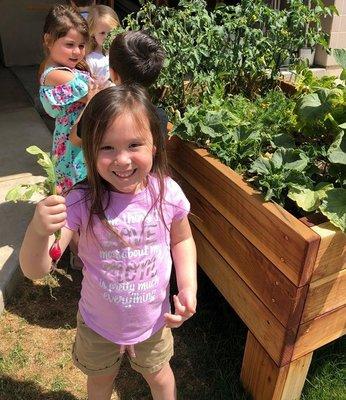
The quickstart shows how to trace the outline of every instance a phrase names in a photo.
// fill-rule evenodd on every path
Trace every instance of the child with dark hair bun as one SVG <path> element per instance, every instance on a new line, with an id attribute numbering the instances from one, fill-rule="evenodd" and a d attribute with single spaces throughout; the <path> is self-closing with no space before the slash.
<path id="1" fill-rule="evenodd" d="M 153 84 L 157 79 L 163 66 L 165 55 L 164 51 L 157 40 L 144 30 L 137 31 L 128 31 L 118 34 L 114 39 L 110 47 L 109 54 L 110 67 L 112 70 L 112 79 L 114 83 L 134 83 L 139 84 L 147 88 Z"/>
<path id="2" fill-rule="evenodd" d="M 162 69 L 165 57 L 165 53 L 159 42 L 143 29 L 139 31 L 128 31 L 117 35 L 112 42 L 109 52 L 109 62 L 111 79 L 115 84 L 124 83 L 136 83 L 148 88 L 155 83 Z M 166 136 L 168 119 L 166 113 L 162 108 L 156 107 L 156 111 L 160 121 L 162 135 Z"/>
<path id="3" fill-rule="evenodd" d="M 165 57 L 165 53 L 157 40 L 144 30 L 138 31 L 128 31 L 118 34 L 114 39 L 110 47 L 109 54 L 109 71 L 112 82 L 116 84 L 139 84 L 148 89 L 156 81 L 162 69 Z M 165 138 L 167 134 L 167 129 L 168 119 L 165 111 L 159 107 L 155 107 L 156 113 L 160 121 L 161 135 Z M 73 142 L 77 145 L 81 146 L 81 135 L 82 127 L 80 122 L 73 127 Z"/>

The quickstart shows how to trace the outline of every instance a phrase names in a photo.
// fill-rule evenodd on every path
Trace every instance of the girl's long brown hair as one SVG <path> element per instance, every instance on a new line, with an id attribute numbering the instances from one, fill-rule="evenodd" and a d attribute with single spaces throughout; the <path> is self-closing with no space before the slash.
<path id="1" fill-rule="evenodd" d="M 83 114 L 81 122 L 82 126 L 82 147 L 87 167 L 87 194 L 86 199 L 90 205 L 90 212 L 88 228 L 92 227 L 92 222 L 94 217 L 98 217 L 107 228 L 120 237 L 108 223 L 105 216 L 105 212 L 110 202 L 110 189 L 108 184 L 99 174 L 97 170 L 97 157 L 103 137 L 108 127 L 120 114 L 127 113 L 132 114 L 136 123 L 140 126 L 149 122 L 149 126 L 153 139 L 153 145 L 156 147 L 151 174 L 157 178 L 159 183 L 159 194 L 157 195 L 153 189 L 149 185 L 149 189 L 152 200 L 152 204 L 148 214 L 155 208 L 158 210 L 160 217 L 167 228 L 162 209 L 162 205 L 165 189 L 164 179 L 168 174 L 168 166 L 165 145 L 165 140 L 160 128 L 160 124 L 156 112 L 155 108 L 150 101 L 147 93 L 145 89 L 137 85 L 119 85 L 102 90 L 94 97 L 87 106 Z"/>
<path id="2" fill-rule="evenodd" d="M 44 70 L 49 53 L 47 46 L 47 41 L 52 44 L 57 40 L 67 35 L 67 34 L 70 29 L 74 29 L 82 35 L 87 45 L 89 41 L 89 31 L 87 22 L 73 7 L 65 5 L 56 5 L 51 8 L 46 17 L 43 32 L 43 45 L 46 56 L 46 58 L 40 65 L 38 73 L 40 77 Z M 89 68 L 84 60 L 83 60 L 75 66 L 80 70 L 89 72 Z"/>

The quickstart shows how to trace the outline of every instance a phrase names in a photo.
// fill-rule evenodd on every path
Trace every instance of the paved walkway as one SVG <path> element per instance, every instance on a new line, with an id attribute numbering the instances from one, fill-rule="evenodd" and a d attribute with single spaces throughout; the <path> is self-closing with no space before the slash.
<path id="1" fill-rule="evenodd" d="M 0 135 L 1 139 L 0 154 L 0 314 L 3 312 L 5 301 L 15 290 L 16 284 L 22 276 L 19 266 L 18 259 L 19 248 L 27 225 L 33 213 L 34 205 L 29 203 L 11 203 L 5 202 L 5 196 L 8 190 L 18 184 L 36 182 L 43 179 L 41 167 L 36 162 L 36 158 L 28 154 L 25 150 L 28 146 L 35 144 L 44 150 L 49 151 L 51 147 L 51 133 L 34 107 L 35 102 L 34 95 L 30 97 L 22 84 L 8 69 L 0 67 Z M 27 77 L 27 82 L 30 82 L 30 73 Z"/>

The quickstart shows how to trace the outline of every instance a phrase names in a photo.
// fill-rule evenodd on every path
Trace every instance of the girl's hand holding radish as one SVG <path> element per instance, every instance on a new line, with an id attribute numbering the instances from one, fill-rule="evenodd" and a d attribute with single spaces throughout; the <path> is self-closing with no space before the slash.
<path id="1" fill-rule="evenodd" d="M 65 197 L 58 195 L 51 195 L 38 203 L 36 207 L 33 219 L 31 223 L 33 229 L 38 236 L 46 237 L 55 234 L 56 239 L 50 248 L 49 253 L 52 260 L 52 266 L 54 270 L 62 254 L 59 243 L 61 228 L 65 225 L 67 213 L 66 214 Z"/>
<path id="2" fill-rule="evenodd" d="M 66 215 L 65 197 L 58 195 L 51 195 L 38 203 L 36 207 L 32 222 L 31 223 L 33 228 L 38 236 L 46 237 L 54 234 L 62 228 L 65 224 L 67 213 Z"/>

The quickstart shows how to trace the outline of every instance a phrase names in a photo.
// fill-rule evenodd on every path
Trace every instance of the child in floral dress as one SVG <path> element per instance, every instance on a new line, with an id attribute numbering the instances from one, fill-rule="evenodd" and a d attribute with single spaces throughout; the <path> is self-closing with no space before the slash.
<path id="1" fill-rule="evenodd" d="M 45 64 L 45 69 L 40 78 L 40 99 L 46 112 L 55 119 L 55 128 L 53 136 L 52 153 L 57 158 L 56 171 L 59 185 L 64 193 L 76 183 L 86 178 L 86 169 L 81 148 L 73 145 L 69 139 L 71 128 L 84 108 L 90 94 L 89 88 L 91 84 L 90 75 L 84 67 L 85 47 L 89 38 L 87 22 L 71 7 L 59 5 L 52 8 L 47 16 L 44 28 L 44 42 L 48 55 Z"/>

